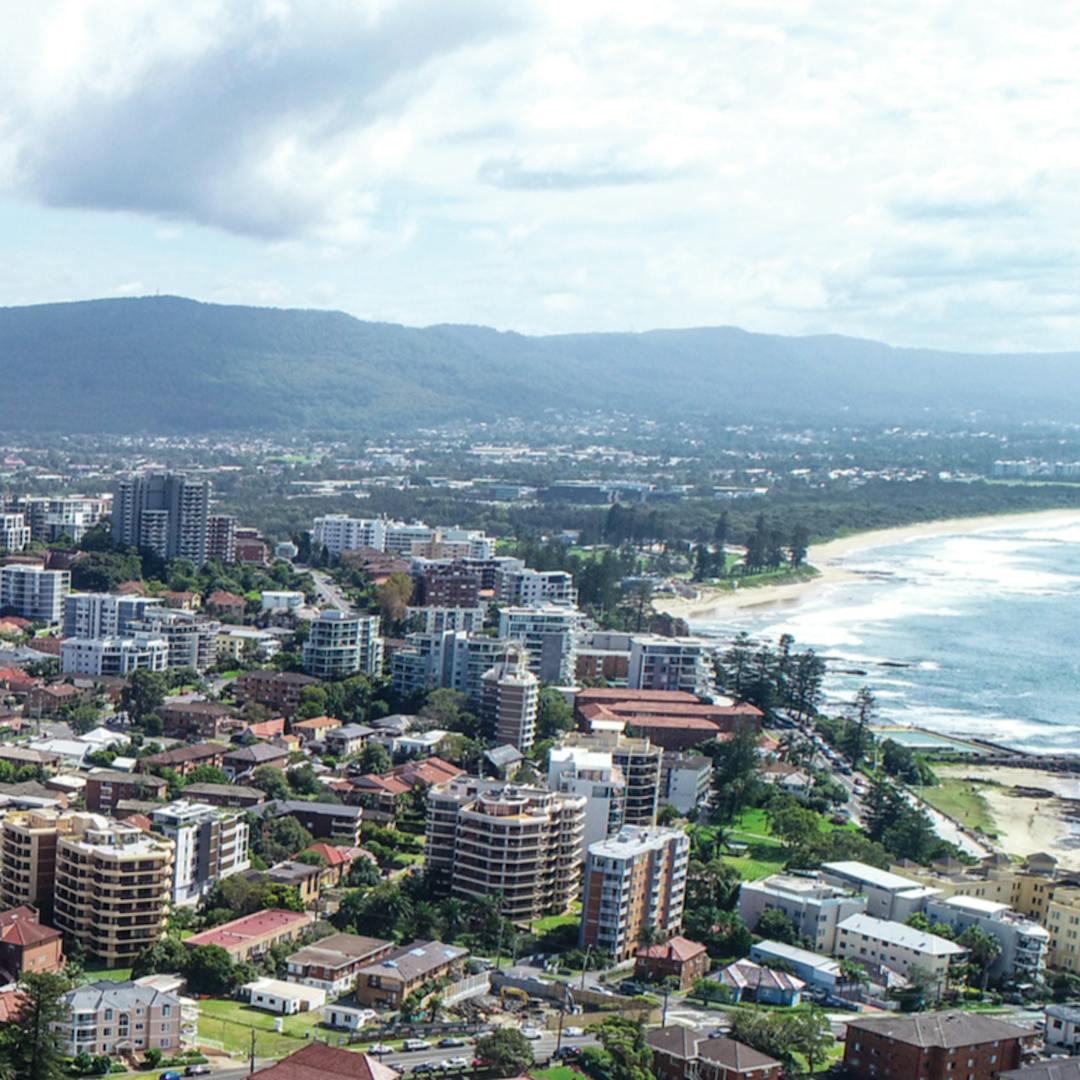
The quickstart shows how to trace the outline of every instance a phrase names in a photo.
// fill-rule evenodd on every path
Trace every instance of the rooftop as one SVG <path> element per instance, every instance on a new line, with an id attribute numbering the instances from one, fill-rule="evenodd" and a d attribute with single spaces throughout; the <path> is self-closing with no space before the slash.
<path id="1" fill-rule="evenodd" d="M 397 950 L 385 959 L 362 969 L 361 973 L 377 974 L 384 979 L 396 972 L 404 983 L 411 983 L 455 960 L 464 958 L 469 954 L 467 949 L 430 941 L 418 941 Z"/>
<path id="2" fill-rule="evenodd" d="M 856 861 L 836 861 L 822 864 L 822 870 L 827 873 L 832 873 L 876 888 L 894 892 L 921 888 L 920 882 Z"/>
<path id="3" fill-rule="evenodd" d="M 397 1080 L 398 1072 L 365 1054 L 357 1053 L 318 1042 L 312 1042 L 274 1064 L 253 1074 L 263 1080 Z"/>
<path id="4" fill-rule="evenodd" d="M 338 966 L 375 955 L 391 947 L 392 942 L 349 933 L 337 933 L 306 946 L 287 957 L 288 963 L 299 965 Z"/>
<path id="5" fill-rule="evenodd" d="M 959 1048 L 988 1042 L 1023 1038 L 1036 1034 L 1032 1028 L 1019 1026 L 1007 1020 L 983 1014 L 958 1012 L 932 1014 L 893 1015 L 859 1018 L 848 1021 L 848 1030 L 872 1032 L 905 1044 L 921 1047 Z"/>
<path id="6" fill-rule="evenodd" d="M 938 936 L 904 924 L 880 919 L 863 914 L 855 914 L 840 922 L 837 927 L 838 931 L 859 934 L 900 947 L 931 956 L 954 956 L 963 954 L 967 951 L 958 944 Z"/>
<path id="7" fill-rule="evenodd" d="M 259 938 L 269 934 L 299 928 L 312 922 L 310 914 L 274 909 L 264 909 L 194 935 L 184 940 L 185 945 L 192 947 L 215 945 L 226 947 L 239 945 L 253 938 Z"/>

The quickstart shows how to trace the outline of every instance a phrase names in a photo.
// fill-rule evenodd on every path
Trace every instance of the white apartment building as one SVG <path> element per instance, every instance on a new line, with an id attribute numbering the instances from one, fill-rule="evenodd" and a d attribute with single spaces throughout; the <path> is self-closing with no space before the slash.
<path id="1" fill-rule="evenodd" d="M 21 507 L 33 539 L 51 542 L 65 535 L 77 543 L 99 522 L 106 511 L 107 503 L 101 498 L 78 496 L 59 497 L 35 496 L 22 500 Z"/>
<path id="2" fill-rule="evenodd" d="M 619 962 L 635 954 L 646 926 L 663 935 L 675 934 L 681 927 L 687 881 L 690 841 L 681 829 L 626 826 L 615 835 L 591 845 L 587 850 L 579 947 L 595 949 Z"/>
<path id="3" fill-rule="evenodd" d="M 690 637 L 673 638 L 650 634 L 633 636 L 631 640 L 627 687 L 633 689 L 683 691 L 703 696 L 711 692 L 716 682 L 712 662 L 713 647 L 706 639 Z"/>
<path id="4" fill-rule="evenodd" d="M 0 514 L 0 549 L 10 552 L 21 552 L 31 540 L 31 528 L 26 524 L 23 513 L 6 512 Z"/>
<path id="5" fill-rule="evenodd" d="M 261 612 L 293 614 L 304 606 L 305 600 L 304 592 L 290 590 L 268 590 L 261 593 L 260 598 Z"/>
<path id="6" fill-rule="evenodd" d="M 249 827 L 243 815 L 206 804 L 181 799 L 155 810 L 152 817 L 154 831 L 172 841 L 175 846 L 172 883 L 172 904 L 182 906 L 195 906 L 217 879 L 222 879 L 250 868 L 249 843 Z"/>
<path id="7" fill-rule="evenodd" d="M 497 579 L 497 595 L 500 603 L 512 607 L 535 607 L 549 605 L 577 607 L 577 594 L 572 575 L 565 571 L 540 571 L 528 568 L 513 568 L 499 572 Z"/>
<path id="8" fill-rule="evenodd" d="M 479 632 L 483 629 L 486 613 L 484 606 L 463 608 L 435 606 L 409 606 L 406 613 L 406 622 L 410 632 L 429 634 L 440 634 L 445 631 L 454 631 Z"/>
<path id="9" fill-rule="evenodd" d="M 823 864 L 820 871 L 823 879 L 828 883 L 862 893 L 867 899 L 866 913 L 879 919 L 905 922 L 911 915 L 922 911 L 927 901 L 938 895 L 938 890 L 897 874 L 856 861 L 837 861 Z"/>
<path id="10" fill-rule="evenodd" d="M 379 635 L 380 619 L 375 615 L 355 615 L 339 610 L 326 610 L 312 622 L 309 636 L 303 647 L 303 665 L 306 672 L 319 678 L 330 679 L 340 678 L 359 673 L 370 675 L 381 673 L 383 664 L 383 642 Z"/>
<path id="11" fill-rule="evenodd" d="M 906 977 L 916 968 L 928 971 L 935 977 L 939 991 L 944 988 L 951 967 L 960 963 L 967 955 L 966 950 L 955 943 L 931 933 L 918 930 L 903 923 L 873 917 L 867 914 L 854 914 L 838 924 L 834 954 L 839 960 L 848 959 L 873 965 L 882 965 Z"/>
<path id="12" fill-rule="evenodd" d="M 399 555 L 408 555 L 412 553 L 414 544 L 429 544 L 437 538 L 438 530 L 421 522 L 406 523 L 398 521 L 385 523 L 385 535 L 384 550 L 388 553 Z"/>
<path id="13" fill-rule="evenodd" d="M 163 602 L 160 598 L 99 593 L 71 593 L 66 596 L 63 621 L 63 633 L 65 637 L 87 638 L 125 636 L 131 631 L 133 624 L 144 619 L 151 608 L 160 608 Z"/>
<path id="14" fill-rule="evenodd" d="M 660 803 L 671 806 L 684 815 L 705 803 L 711 790 L 713 768 L 711 760 L 704 756 L 685 753 L 666 752 L 663 756 L 660 795 Z"/>
<path id="15" fill-rule="evenodd" d="M 62 674 L 126 677 L 139 668 L 162 673 L 168 668 L 169 644 L 165 639 L 151 634 L 137 633 L 128 637 L 74 638 L 65 639 L 61 646 L 61 670 Z"/>
<path id="16" fill-rule="evenodd" d="M 927 902 L 925 912 L 931 922 L 950 926 L 957 936 L 973 925 L 996 939 L 1001 944 L 1001 952 L 990 967 L 990 979 L 1004 977 L 1023 982 L 1041 982 L 1044 978 L 1050 939 L 1049 931 L 1037 923 L 1018 914 L 1006 904 L 977 897 L 956 895 L 943 899 L 933 899 Z"/>
<path id="17" fill-rule="evenodd" d="M 743 882 L 739 893 L 739 914 L 749 929 L 754 930 L 762 916 L 767 910 L 780 910 L 790 919 L 800 937 L 808 939 L 818 952 L 832 952 L 835 946 L 838 925 L 851 916 L 866 911 L 866 898 L 853 890 L 828 884 L 817 875 L 780 873 L 759 880 Z"/>
<path id="18" fill-rule="evenodd" d="M 0 607 L 13 609 L 23 618 L 42 621 L 52 624 L 59 624 L 63 619 L 65 599 L 70 591 L 70 572 L 66 570 L 46 570 L 36 566 L 22 565 L 10 565 L 0 568 Z"/>
<path id="19" fill-rule="evenodd" d="M 168 668 L 191 668 L 199 672 L 205 671 L 215 663 L 217 655 L 217 639 L 221 629 L 221 622 L 200 618 L 192 612 L 166 608 L 148 608 L 143 619 L 130 624 L 131 631 L 166 640 L 168 647 Z"/>
<path id="20" fill-rule="evenodd" d="M 583 797 L 585 801 L 585 848 L 618 832 L 624 821 L 626 793 L 626 783 L 621 769 L 615 764 L 610 750 L 600 750 L 577 746 L 555 746 L 550 752 L 546 786 L 552 791 Z"/>
<path id="21" fill-rule="evenodd" d="M 384 519 L 370 519 L 356 518 L 343 514 L 333 514 L 315 518 L 312 534 L 312 542 L 314 547 L 322 548 L 334 555 L 339 555 L 343 552 L 367 547 L 382 551 L 386 551 L 386 540 L 387 524 Z"/>
<path id="22" fill-rule="evenodd" d="M 534 607 L 505 607 L 499 612 L 499 637 L 522 642 L 528 650 L 530 670 L 545 682 L 568 684 L 574 680 L 577 638 L 586 617 L 576 607 L 548 605 Z"/>

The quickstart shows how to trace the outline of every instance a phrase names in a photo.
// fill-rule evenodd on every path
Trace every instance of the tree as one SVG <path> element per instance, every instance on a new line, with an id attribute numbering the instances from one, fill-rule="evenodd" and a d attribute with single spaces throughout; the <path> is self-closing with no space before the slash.
<path id="1" fill-rule="evenodd" d="M 652 1051 L 646 1040 L 646 1029 L 642 1022 L 619 1016 L 605 1018 L 595 1029 L 598 1038 L 611 1060 L 609 1080 L 652 1080 Z"/>
<path id="2" fill-rule="evenodd" d="M 24 974 L 19 985 L 26 997 L 20 1013 L 20 1023 L 8 1025 L 0 1035 L 0 1060 L 10 1065 L 13 1075 L 20 1080 L 61 1080 L 66 1074 L 58 1036 L 52 1026 L 64 1018 L 65 1012 L 63 996 L 69 988 L 69 981 L 63 976 L 49 973 Z"/>
<path id="3" fill-rule="evenodd" d="M 534 1063 L 533 1051 L 530 1043 L 519 1030 L 512 1028 L 499 1028 L 489 1034 L 481 1037 L 475 1043 L 476 1056 L 490 1062 L 492 1074 L 500 1076 L 516 1076 L 525 1073 Z"/>
<path id="4" fill-rule="evenodd" d="M 378 775 L 382 775 L 389 771 L 392 766 L 392 759 L 386 748 L 381 743 L 369 743 L 361 750 L 358 760 L 359 766 L 363 772 Z"/>
<path id="5" fill-rule="evenodd" d="M 783 841 L 789 852 L 806 849 L 819 831 L 819 816 L 811 810 L 792 800 L 786 799 L 770 806 L 767 811 L 767 817 L 772 833 Z"/>
<path id="6" fill-rule="evenodd" d="M 870 689 L 864 686 L 859 689 L 856 695 L 852 711 L 852 720 L 855 725 L 855 734 L 850 753 L 852 763 L 857 766 L 861 761 L 868 748 L 869 726 L 876 717 L 876 700 Z"/>
<path id="7" fill-rule="evenodd" d="M 225 997 L 233 992 L 238 984 L 238 973 L 230 955 L 224 948 L 215 945 L 192 947 L 184 970 L 189 990 L 197 994 L 205 994 L 215 997 Z"/>
<path id="8" fill-rule="evenodd" d="M 404 621 L 408 604 L 413 595 L 414 585 L 412 577 L 407 573 L 396 571 L 390 575 L 385 582 L 378 587 L 377 594 L 380 611 L 385 627 L 391 628 L 398 627 Z"/>
<path id="9" fill-rule="evenodd" d="M 747 727 L 737 732 L 733 738 L 725 742 L 710 740 L 702 745 L 701 751 L 713 760 L 713 783 L 715 794 L 714 805 L 717 818 L 721 821 L 732 821 L 746 807 L 751 804 L 758 785 L 758 768 L 757 735 L 751 728 Z"/>
<path id="10" fill-rule="evenodd" d="M 425 703 L 419 712 L 419 716 L 434 729 L 441 729 L 475 738 L 481 736 L 481 723 L 477 716 L 468 709 L 468 696 L 458 691 L 443 688 L 431 691 Z"/>
<path id="11" fill-rule="evenodd" d="M 194 767 L 185 779 L 185 785 L 192 783 L 202 783 L 227 784 L 231 782 L 227 774 L 219 767 L 204 763 Z"/>
<path id="12" fill-rule="evenodd" d="M 313 840 L 312 835 L 293 817 L 284 815 L 263 823 L 262 829 L 256 833 L 255 839 L 259 841 L 257 854 L 274 864 L 289 858 L 294 854 L 310 846 Z"/>
<path id="13" fill-rule="evenodd" d="M 283 770 L 272 765 L 262 765 L 253 770 L 249 783 L 263 791 L 270 800 L 289 799 L 291 792 L 288 781 Z"/>
<path id="14" fill-rule="evenodd" d="M 155 672 L 140 668 L 132 673 L 121 695 L 121 705 L 128 713 L 134 723 L 138 724 L 148 715 L 156 712 L 164 702 L 169 683 L 165 673 Z"/>
<path id="15" fill-rule="evenodd" d="M 807 1011 L 782 1017 L 786 1022 L 786 1036 L 791 1049 L 805 1058 L 807 1063 L 807 1072 L 812 1074 L 816 1063 L 822 1060 L 835 1043 L 828 1017 L 821 1008 L 813 1007 Z"/>
<path id="16" fill-rule="evenodd" d="M 146 1065 L 151 1069 L 157 1068 L 161 1063 L 163 1056 L 162 1051 L 155 1047 L 147 1049 L 144 1056 Z"/>
<path id="17" fill-rule="evenodd" d="M 792 567 L 799 568 L 805 561 L 808 552 L 809 538 L 809 531 L 804 525 L 796 525 L 793 529 L 789 543 L 789 553 Z"/>
<path id="18" fill-rule="evenodd" d="M 167 936 L 144 950 L 136 958 L 133 964 L 131 977 L 135 979 L 154 974 L 180 972 L 184 970 L 188 957 L 189 951 L 179 938 Z"/>
<path id="19" fill-rule="evenodd" d="M 361 856 L 355 859 L 350 868 L 348 879 L 348 886 L 355 888 L 369 888 L 381 883 L 381 874 L 375 862 L 367 857 Z"/>
<path id="20" fill-rule="evenodd" d="M 537 727 L 537 739 L 542 740 L 553 738 L 563 732 L 573 731 L 575 727 L 573 712 L 564 695 L 554 688 L 546 687 L 540 691 Z"/>
<path id="21" fill-rule="evenodd" d="M 798 940 L 798 931 L 790 917 L 782 910 L 778 908 L 770 908 L 765 910 L 759 918 L 754 932 L 767 940 L 775 941 L 794 946 Z"/>
<path id="22" fill-rule="evenodd" d="M 980 991 L 982 995 L 986 993 L 991 968 L 1003 950 L 1000 941 L 976 925 L 971 925 L 956 939 L 959 944 L 968 950 L 970 964 L 978 972 Z"/>

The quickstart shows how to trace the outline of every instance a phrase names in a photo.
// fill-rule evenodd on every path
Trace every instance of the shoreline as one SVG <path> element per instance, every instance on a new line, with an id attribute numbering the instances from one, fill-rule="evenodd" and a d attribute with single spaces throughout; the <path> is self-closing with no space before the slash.
<path id="1" fill-rule="evenodd" d="M 740 611 L 794 605 L 824 586 L 857 580 L 859 575 L 844 567 L 844 559 L 858 552 L 914 541 L 930 537 L 993 531 L 1006 528 L 1080 524 L 1080 510 L 1051 510 L 951 518 L 856 533 L 814 545 L 809 550 L 806 563 L 818 571 L 817 576 L 805 581 L 775 585 L 765 584 L 733 590 L 705 586 L 692 598 L 673 596 L 653 600 L 656 611 L 688 621 L 708 621 Z"/>

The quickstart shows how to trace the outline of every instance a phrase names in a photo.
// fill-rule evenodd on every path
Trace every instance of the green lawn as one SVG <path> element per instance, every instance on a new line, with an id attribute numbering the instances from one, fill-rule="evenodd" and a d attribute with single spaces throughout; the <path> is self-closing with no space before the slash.
<path id="1" fill-rule="evenodd" d="M 132 968 L 111 968 L 100 965 L 88 964 L 83 968 L 85 981 L 90 982 L 101 980 L 107 980 L 121 982 L 131 980 Z"/>
<path id="2" fill-rule="evenodd" d="M 582 1074 L 570 1067 L 565 1065 L 561 1065 L 539 1070 L 528 1070 L 528 1076 L 537 1080 L 577 1080 Z"/>
<path id="3" fill-rule="evenodd" d="M 535 920 L 531 927 L 533 933 L 539 936 L 564 926 L 577 926 L 580 921 L 580 905 L 575 903 L 575 910 L 563 915 L 554 915 Z"/>
<path id="4" fill-rule="evenodd" d="M 241 1002 L 212 999 L 200 1002 L 199 1038 L 232 1052 L 247 1053 L 250 1049 L 252 1028 L 256 1029 L 256 1056 L 277 1058 L 297 1050 L 319 1031 L 320 1013 L 315 1011 L 282 1018 L 270 1013 L 255 1009 Z M 276 1019 L 282 1019 L 283 1029 L 281 1033 L 273 1031 Z"/>
<path id="5" fill-rule="evenodd" d="M 915 788 L 916 793 L 931 806 L 971 829 L 977 829 L 992 837 L 997 835 L 997 827 L 987 802 L 981 792 L 979 785 L 960 778 L 944 778 L 935 786 Z"/>

